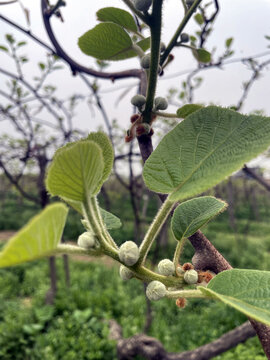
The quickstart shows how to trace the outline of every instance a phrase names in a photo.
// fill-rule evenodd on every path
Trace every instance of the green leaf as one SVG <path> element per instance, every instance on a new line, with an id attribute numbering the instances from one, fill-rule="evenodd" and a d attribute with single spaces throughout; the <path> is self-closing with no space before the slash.
<path id="1" fill-rule="evenodd" d="M 111 22 L 119 25 L 133 32 L 137 32 L 137 26 L 133 17 L 130 13 L 122 9 L 117 8 L 113 7 L 105 7 L 107 8 L 100 9 L 97 13 L 97 19 L 100 21 L 107 22 Z"/>
<path id="2" fill-rule="evenodd" d="M 103 220 L 105 224 L 107 229 L 117 229 L 121 227 L 122 225 L 121 220 L 117 217 L 111 213 L 101 208 L 100 209 L 101 215 Z"/>
<path id="3" fill-rule="evenodd" d="M 270 144 L 270 118 L 254 115 L 246 116 L 231 110 L 213 106 L 209 106 L 195 112 L 190 115 L 165 136 L 145 163 L 143 172 L 144 180 L 149 189 L 155 192 L 169 194 L 172 201 L 183 200 L 195 196 L 217 184 L 235 171 L 242 167 L 244 163 L 250 160 L 268 148 Z"/>
<path id="4" fill-rule="evenodd" d="M 102 148 L 93 141 L 87 140 L 81 140 L 74 143 L 70 143 L 56 151 L 54 158 L 49 168 L 46 182 L 46 186 L 51 195 L 57 196 L 75 201 L 83 202 L 87 198 L 96 195 L 99 191 L 102 184 L 102 180 L 104 176 L 104 164 Z"/>
<path id="5" fill-rule="evenodd" d="M 118 217 L 107 211 L 99 207 L 100 212 L 103 220 L 107 229 L 117 229 L 121 227 L 122 225 L 121 221 Z M 82 203 L 80 202 L 74 201 L 64 198 L 63 200 L 67 202 L 73 209 L 83 216 L 82 205 Z"/>
<path id="6" fill-rule="evenodd" d="M 114 157 L 114 153 L 112 145 L 108 137 L 105 133 L 101 132 L 93 132 L 88 135 L 87 139 L 95 142 L 101 148 L 103 156 L 104 164 L 103 176 L 102 177 L 99 186 L 101 187 L 105 181 L 106 181 L 110 174 L 113 166 Z"/>
<path id="7" fill-rule="evenodd" d="M 91 30 L 87 32 L 79 38 L 78 44 L 81 50 L 86 54 L 94 57 L 100 60 L 120 60 L 126 58 L 125 53 L 132 49 L 133 44 L 131 38 L 124 29 L 120 26 L 116 24 L 112 23 L 101 23 Z"/>
<path id="8" fill-rule="evenodd" d="M 2 45 L 0 45 L 0 50 L 7 52 L 9 52 L 8 48 Z"/>
<path id="9" fill-rule="evenodd" d="M 194 104 L 186 104 L 177 110 L 177 116 L 180 118 L 186 118 L 187 116 L 200 109 L 204 107 L 202 105 Z"/>
<path id="10" fill-rule="evenodd" d="M 34 217 L 18 232 L 10 239 L 0 254 L 0 267 L 6 267 L 15 265 L 43 257 L 51 254 L 54 249 L 56 249 L 62 235 L 66 219 L 68 209 L 64 204 L 56 203 L 46 207 L 42 212 Z"/>
<path id="11" fill-rule="evenodd" d="M 211 60 L 211 54 L 207 51 L 205 49 L 199 48 L 197 49 L 193 49 L 192 52 L 194 56 L 199 62 L 204 63 L 209 63 Z"/>
<path id="12" fill-rule="evenodd" d="M 172 219 L 172 230 L 176 239 L 180 241 L 182 238 L 186 238 L 192 235 L 203 226 L 207 223 L 214 217 L 218 214 L 226 209 L 227 205 L 224 201 L 222 201 L 210 196 L 205 196 L 203 197 L 195 198 L 185 202 L 179 205 L 174 212 Z"/>
<path id="13" fill-rule="evenodd" d="M 202 15 L 199 13 L 197 13 L 194 17 L 195 21 L 200 25 L 202 25 L 204 23 L 204 19 Z"/>
<path id="14" fill-rule="evenodd" d="M 209 296 L 218 299 L 248 316 L 256 320 L 265 324 L 270 325 L 270 271 L 264 271 L 252 270 L 232 269 L 234 270 L 223 271 L 211 280 L 206 288 L 202 287 L 198 287 L 200 291 Z"/>
<path id="15" fill-rule="evenodd" d="M 228 49 L 232 44 L 233 40 L 232 36 L 231 38 L 226 39 L 225 44 L 225 45 Z"/>

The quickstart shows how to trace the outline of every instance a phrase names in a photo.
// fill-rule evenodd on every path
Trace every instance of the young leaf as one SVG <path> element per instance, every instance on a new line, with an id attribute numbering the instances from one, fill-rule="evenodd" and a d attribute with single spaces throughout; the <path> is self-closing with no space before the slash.
<path id="1" fill-rule="evenodd" d="M 196 49 L 193 49 L 192 52 L 194 56 L 199 62 L 204 63 L 209 63 L 211 60 L 211 53 L 210 53 L 204 49 L 200 48 Z"/>
<path id="2" fill-rule="evenodd" d="M 233 40 L 232 36 L 231 38 L 226 39 L 225 44 L 225 45 L 228 49 L 232 44 Z"/>
<path id="3" fill-rule="evenodd" d="M 185 202 L 179 205 L 174 212 L 172 219 L 172 230 L 174 235 L 176 239 L 180 241 L 184 237 L 186 238 L 192 235 L 199 229 L 207 223 L 214 217 L 221 212 L 224 211 L 227 205 L 224 201 L 222 201 L 210 196 L 205 196 L 203 197 L 195 198 Z"/>
<path id="4" fill-rule="evenodd" d="M 9 52 L 8 48 L 6 46 L 0 45 L 0 50 L 7 52 Z"/>
<path id="5" fill-rule="evenodd" d="M 101 215 L 106 227 L 108 230 L 113 229 L 117 229 L 121 227 L 122 225 L 121 221 L 118 217 L 111 213 L 99 207 L 99 208 Z M 80 214 L 83 215 L 82 207 L 82 203 L 81 202 L 73 201 L 69 199 L 63 198 L 63 200 L 67 203 L 76 211 Z"/>
<path id="6" fill-rule="evenodd" d="M 98 193 L 103 182 L 102 180 L 104 176 L 104 164 L 102 148 L 93 141 L 87 140 L 82 140 L 77 142 L 68 144 L 57 151 L 50 167 L 49 168 L 46 181 L 46 186 L 51 195 L 61 197 L 79 202 L 83 202 L 88 197 L 94 196 Z"/>
<path id="7" fill-rule="evenodd" d="M 202 105 L 194 104 L 186 104 L 177 110 L 177 116 L 181 118 L 186 118 L 187 116 L 200 109 L 204 107 Z"/>
<path id="8" fill-rule="evenodd" d="M 103 175 L 101 179 L 100 186 L 100 188 L 105 181 L 106 181 L 110 174 L 113 166 L 114 157 L 114 153 L 112 145 L 108 137 L 105 133 L 101 132 L 93 132 L 88 135 L 87 139 L 95 142 L 101 149 L 103 154 L 104 166 Z"/>
<path id="9" fill-rule="evenodd" d="M 101 8 L 97 13 L 97 17 L 99 21 L 106 22 L 111 22 L 119 25 L 133 32 L 137 32 L 137 26 L 133 17 L 130 13 L 122 9 L 111 7 Z"/>
<path id="10" fill-rule="evenodd" d="M 231 110 L 214 106 L 210 106 L 194 112 L 190 115 L 165 136 L 145 163 L 143 174 L 144 180 L 149 189 L 155 192 L 169 194 L 172 201 L 183 200 L 194 196 L 214 186 L 238 169 L 242 167 L 244 163 L 250 160 L 265 150 L 270 144 L 270 118 L 252 115 L 248 116 L 240 114 Z"/>
<path id="11" fill-rule="evenodd" d="M 204 23 L 204 19 L 202 15 L 199 13 L 195 15 L 194 18 L 196 22 L 200 25 L 202 25 Z"/>
<path id="12" fill-rule="evenodd" d="M 121 220 L 117 217 L 111 213 L 101 208 L 100 209 L 101 215 L 103 220 L 105 224 L 107 229 L 117 229 L 121 227 L 122 225 Z"/>
<path id="13" fill-rule="evenodd" d="M 87 32 L 79 38 L 78 44 L 81 50 L 86 54 L 94 57 L 100 60 L 119 60 L 127 58 L 124 53 L 132 49 L 132 41 L 130 37 L 124 29 L 120 26 L 116 24 L 112 23 L 101 23 L 91 30 Z"/>
<path id="14" fill-rule="evenodd" d="M 68 209 L 64 204 L 56 203 L 46 207 L 42 212 L 33 218 L 18 232 L 10 239 L 0 254 L 0 267 L 4 267 L 16 265 L 28 261 L 43 257 L 51 254 L 54 249 L 56 249 L 61 238 L 65 223 Z"/>
<path id="15" fill-rule="evenodd" d="M 268 271 L 233 269 L 234 270 L 223 271 L 211 280 L 206 288 L 200 286 L 199 288 L 203 293 L 210 296 L 210 297 L 218 299 L 248 316 L 260 322 L 270 325 L 270 304 L 269 300 L 270 296 L 270 272 Z"/>

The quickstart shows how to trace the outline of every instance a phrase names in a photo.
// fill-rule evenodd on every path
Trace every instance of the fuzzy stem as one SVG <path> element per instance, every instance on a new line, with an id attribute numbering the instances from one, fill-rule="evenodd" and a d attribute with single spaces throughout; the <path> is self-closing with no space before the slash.
<path id="1" fill-rule="evenodd" d="M 94 197 L 90 199 L 94 212 L 97 216 L 98 221 L 101 228 L 102 233 L 104 237 L 110 245 L 111 245 L 117 249 L 118 249 L 118 247 L 109 233 L 106 228 L 106 226 L 105 226 L 101 215 L 100 212 L 98 204 L 97 199 L 98 198 Z"/>
<path id="2" fill-rule="evenodd" d="M 209 298 L 208 296 L 203 294 L 200 290 L 180 290 L 178 291 L 167 291 L 166 293 L 166 297 L 171 298 Z"/>
<path id="3" fill-rule="evenodd" d="M 173 49 L 177 42 L 179 37 L 182 32 L 193 14 L 202 0 L 195 0 L 191 7 L 190 8 L 187 12 L 184 17 L 167 47 L 161 58 L 160 64 L 163 65 L 166 60 L 172 49 Z"/>
<path id="4" fill-rule="evenodd" d="M 153 0 L 153 8 L 151 16 L 150 26 L 151 36 L 151 57 L 149 73 L 148 85 L 146 99 L 145 109 L 143 113 L 144 122 L 149 123 L 151 122 L 151 112 L 153 107 L 157 81 L 159 65 L 160 57 L 160 45 L 161 37 L 162 15 L 162 6 L 163 0 Z"/>
<path id="5" fill-rule="evenodd" d="M 170 118 L 180 118 L 177 114 L 162 112 L 156 111 L 154 111 L 151 113 L 159 117 Z"/>
<path id="6" fill-rule="evenodd" d="M 150 249 L 152 244 L 159 232 L 162 226 L 166 220 L 172 209 L 173 209 L 174 203 L 167 199 L 163 204 L 159 210 L 157 214 L 157 215 L 148 229 L 143 241 L 140 246 L 140 257 L 138 261 L 138 264 L 144 264 L 147 255 Z"/>
<path id="7" fill-rule="evenodd" d="M 102 253 L 98 248 L 97 250 L 91 249 L 85 249 L 78 246 L 71 245 L 67 244 L 59 244 L 57 248 L 58 249 L 55 249 L 53 253 L 54 255 L 58 254 L 77 255 L 96 256 L 98 256 L 97 257 L 102 255 Z"/>
<path id="8" fill-rule="evenodd" d="M 175 269 L 177 269 L 177 266 L 179 262 L 180 257 L 184 247 L 185 241 L 186 243 L 186 238 L 182 238 L 178 243 L 176 247 L 174 255 L 173 262 L 175 266 Z"/>
<path id="9" fill-rule="evenodd" d="M 107 239 L 104 235 L 103 231 L 102 224 L 99 218 L 100 216 L 96 202 L 96 198 L 88 198 L 90 199 L 84 201 L 82 206 L 83 212 L 84 217 L 86 218 L 93 229 L 94 232 L 98 239 L 103 252 L 107 255 L 113 258 L 118 261 L 119 261 L 118 251 L 109 243 L 108 243 Z"/>

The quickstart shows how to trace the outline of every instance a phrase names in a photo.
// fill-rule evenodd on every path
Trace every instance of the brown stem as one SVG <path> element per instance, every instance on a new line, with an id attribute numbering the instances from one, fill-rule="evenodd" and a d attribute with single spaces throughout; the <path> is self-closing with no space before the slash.
<path id="1" fill-rule="evenodd" d="M 191 351 L 187 351 L 179 353 L 168 353 L 160 342 L 154 338 L 141 334 L 136 335 L 128 339 L 122 339 L 122 328 L 114 321 L 110 321 L 110 338 L 117 341 L 117 352 L 119 360 L 127 360 L 135 358 L 137 356 L 141 356 L 145 359 L 150 360 L 206 360 L 223 353 L 252 337 L 255 336 L 255 332 L 248 321 L 221 336 L 220 338 Z"/>

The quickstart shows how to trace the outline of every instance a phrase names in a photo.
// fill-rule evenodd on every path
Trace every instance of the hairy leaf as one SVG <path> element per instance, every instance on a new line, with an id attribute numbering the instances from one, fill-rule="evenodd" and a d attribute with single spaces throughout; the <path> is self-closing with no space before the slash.
<path id="1" fill-rule="evenodd" d="M 218 214 L 226 209 L 227 204 L 223 201 L 219 200 L 214 197 L 208 196 L 196 198 L 187 201 L 179 205 L 174 212 L 172 219 L 172 230 L 176 239 L 180 241 L 184 237 L 186 238 L 194 234 L 194 233 Z"/>
<path id="2" fill-rule="evenodd" d="M 186 104 L 177 110 L 177 116 L 181 118 L 186 118 L 187 116 L 200 109 L 204 107 L 202 105 L 194 104 Z"/>
<path id="3" fill-rule="evenodd" d="M 265 150 L 270 144 L 270 118 L 255 115 L 245 116 L 231 110 L 213 106 L 209 106 L 195 112 L 190 115 L 165 136 L 145 163 L 143 177 L 148 188 L 155 192 L 169 194 L 172 201 L 183 200 L 195 196 L 217 184 L 235 171 L 242 167 L 244 163 L 250 160 Z"/>
<path id="4" fill-rule="evenodd" d="M 78 43 L 81 50 L 86 54 L 94 57 L 100 60 L 118 60 L 125 59 L 126 57 L 125 53 L 132 49 L 133 44 L 131 39 L 127 32 L 120 26 L 116 24 L 112 23 L 101 23 L 91 30 L 90 30 L 80 37 Z"/>
<path id="5" fill-rule="evenodd" d="M 104 176 L 104 164 L 102 148 L 93 141 L 87 140 L 81 140 L 74 143 L 70 143 L 56 151 L 54 158 L 50 167 L 49 168 L 46 181 L 46 186 L 51 195 L 56 195 L 60 197 L 76 201 L 83 202 L 87 197 L 96 195 L 98 193 L 103 182 L 102 180 Z"/>
<path id="6" fill-rule="evenodd" d="M 33 218 L 18 232 L 10 239 L 0 254 L 0 267 L 4 267 L 16 265 L 28 261 L 43 257 L 51 254 L 54 249 L 56 249 L 62 235 L 66 219 L 68 209 L 64 204 L 56 203 L 46 207 L 41 213 Z"/>
<path id="7" fill-rule="evenodd" d="M 118 217 L 111 213 L 99 207 L 100 212 L 103 220 L 107 229 L 109 230 L 112 229 L 117 229 L 121 227 L 122 225 L 121 221 Z M 67 203 L 76 211 L 80 214 L 83 215 L 82 206 L 82 202 L 72 201 L 69 199 L 64 198 L 63 200 Z"/>
<path id="8" fill-rule="evenodd" d="M 232 269 L 234 270 L 223 271 L 211 280 L 206 288 L 200 286 L 199 288 L 203 293 L 212 297 L 218 299 L 248 316 L 260 322 L 270 325 L 270 271 L 264 271 L 252 270 Z"/>
<path id="9" fill-rule="evenodd" d="M 113 7 L 107 7 L 100 9 L 97 13 L 97 17 L 99 21 L 116 23 L 117 24 L 133 32 L 137 32 L 137 26 L 133 17 L 130 13 L 122 9 Z"/>
<path id="10" fill-rule="evenodd" d="M 111 213 L 101 208 L 100 209 L 101 215 L 103 220 L 105 224 L 107 229 L 117 229 L 121 227 L 122 225 L 121 221 L 118 217 Z"/>
<path id="11" fill-rule="evenodd" d="M 192 51 L 194 56 L 199 62 L 204 63 L 209 63 L 211 60 L 211 53 L 210 53 L 204 49 L 200 48 L 196 49 L 195 49 Z"/>
<path id="12" fill-rule="evenodd" d="M 95 142 L 101 149 L 103 154 L 104 166 L 103 175 L 100 182 L 99 186 L 101 187 L 104 182 L 106 181 L 110 174 L 113 166 L 114 157 L 114 153 L 112 145 L 108 137 L 105 133 L 101 132 L 93 132 L 88 135 L 87 139 Z"/>

